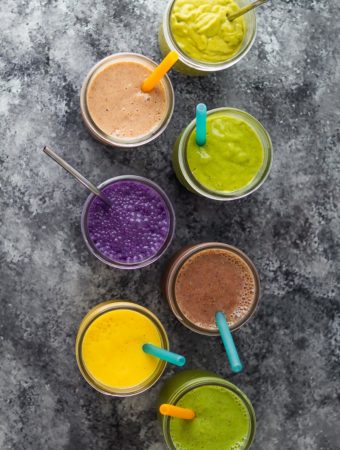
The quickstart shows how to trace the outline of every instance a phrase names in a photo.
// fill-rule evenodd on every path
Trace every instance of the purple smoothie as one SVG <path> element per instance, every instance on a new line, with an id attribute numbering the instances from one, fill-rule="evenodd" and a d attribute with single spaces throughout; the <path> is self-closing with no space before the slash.
<path id="1" fill-rule="evenodd" d="M 155 256 L 163 247 L 169 235 L 170 229 L 170 216 L 169 209 L 162 196 L 152 187 L 140 181 L 130 180 L 117 180 L 102 188 L 102 192 L 112 201 L 113 206 L 109 208 L 100 198 L 95 197 L 88 207 L 87 220 L 88 235 L 90 243 L 102 256 L 111 261 L 126 264 L 133 264 L 145 261 Z"/>

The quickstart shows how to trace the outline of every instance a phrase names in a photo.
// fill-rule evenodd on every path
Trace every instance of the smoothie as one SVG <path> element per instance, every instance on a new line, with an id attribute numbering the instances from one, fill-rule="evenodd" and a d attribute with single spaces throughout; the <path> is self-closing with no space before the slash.
<path id="1" fill-rule="evenodd" d="M 170 26 L 173 39 L 184 54 L 195 60 L 208 63 L 220 63 L 229 60 L 238 53 L 245 37 L 246 25 L 243 16 L 231 22 L 226 18 L 228 14 L 233 13 L 239 9 L 237 3 L 233 0 L 175 0 L 172 9 L 170 19 Z"/>
<path id="2" fill-rule="evenodd" d="M 264 158 L 264 152 L 262 143 L 258 135 L 252 127 L 243 120 L 234 117 L 224 112 L 217 112 L 207 116 L 207 134 L 206 143 L 203 147 L 196 144 L 196 130 L 194 129 L 190 134 L 187 145 L 187 160 L 190 170 L 197 181 L 208 190 L 226 193 L 234 192 L 247 187 L 255 178 L 262 166 Z"/>
<path id="3" fill-rule="evenodd" d="M 85 367 L 91 377 L 104 386 L 121 389 L 132 388 L 142 383 L 153 375 L 159 363 L 157 359 L 143 352 L 141 347 L 146 343 L 151 343 L 157 346 L 162 346 L 160 335 L 157 327 L 148 317 L 136 311 L 124 309 L 117 309 L 101 315 L 90 324 L 83 338 L 82 347 L 82 356 Z"/>
<path id="4" fill-rule="evenodd" d="M 162 254 L 165 250 L 172 237 L 174 222 L 173 212 L 169 201 L 160 189 L 156 189 L 156 185 L 142 181 L 140 177 L 121 178 L 110 180 L 101 190 L 112 202 L 112 206 L 108 207 L 100 198 L 92 196 L 85 207 L 85 214 L 83 214 L 83 227 L 85 231 L 85 239 L 89 246 L 91 251 L 100 256 L 104 262 L 121 265 L 133 265 L 144 264 L 148 261 L 152 261 Z"/>
<path id="5" fill-rule="evenodd" d="M 88 111 L 93 121 L 102 132 L 120 139 L 134 139 L 148 135 L 158 128 L 163 121 L 167 113 L 167 100 L 164 86 L 160 83 L 149 93 L 142 92 L 141 85 L 151 73 L 151 69 L 142 63 L 121 61 L 109 64 L 93 76 L 87 89 L 87 105 Z"/>
<path id="6" fill-rule="evenodd" d="M 164 292 L 171 308 L 182 323 L 197 332 L 214 335 L 218 334 L 215 318 L 215 313 L 219 311 L 224 312 L 228 320 L 228 324 L 232 330 L 239 328 L 254 313 L 259 297 L 259 279 L 255 268 L 250 260 L 239 250 L 224 243 L 205 243 L 185 248 L 176 254 L 168 267 L 164 281 Z"/>
<path id="7" fill-rule="evenodd" d="M 227 388 L 216 385 L 204 385 L 193 389 L 186 393 L 176 404 L 178 406 L 195 410 L 196 416 L 194 420 L 183 420 L 175 418 L 170 418 L 170 434 L 176 450 L 195 450 L 199 449 L 206 450 L 240 450 L 244 449 L 249 437 L 251 423 L 248 410 L 237 395 Z"/>

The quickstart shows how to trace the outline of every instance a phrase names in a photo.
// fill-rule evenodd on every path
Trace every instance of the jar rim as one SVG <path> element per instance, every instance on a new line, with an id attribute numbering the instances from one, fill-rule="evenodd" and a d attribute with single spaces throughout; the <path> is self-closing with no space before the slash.
<path id="1" fill-rule="evenodd" d="M 79 326 L 76 338 L 75 348 L 76 358 L 79 370 L 87 383 L 99 392 L 106 395 L 117 397 L 126 397 L 139 394 L 151 388 L 161 377 L 166 367 L 167 363 L 163 360 L 159 360 L 158 366 L 150 377 L 138 385 L 126 389 L 114 388 L 105 385 L 101 383 L 92 376 L 87 369 L 82 354 L 82 345 L 85 334 L 91 324 L 99 317 L 111 311 L 118 310 L 130 310 L 138 312 L 148 318 L 156 327 L 159 333 L 162 343 L 162 348 L 169 350 L 169 340 L 167 334 L 163 325 L 155 314 L 148 309 L 134 302 L 126 300 L 111 300 L 100 303 L 88 311 L 88 312 L 83 318 Z"/>
<path id="2" fill-rule="evenodd" d="M 120 139 L 105 133 L 101 130 L 93 120 L 87 106 L 87 90 L 94 76 L 100 71 L 102 67 L 116 60 L 124 59 L 141 60 L 153 68 L 157 68 L 157 63 L 150 58 L 141 54 L 130 52 L 121 52 L 107 56 L 96 63 L 89 71 L 83 82 L 80 93 L 80 108 L 83 120 L 91 135 L 101 142 L 112 147 L 120 147 L 125 149 L 137 147 L 151 142 L 163 133 L 167 127 L 172 117 L 175 103 L 175 93 L 169 76 L 166 74 L 161 81 L 165 91 L 167 100 L 167 111 L 162 122 L 153 130 L 143 136 L 131 139 Z"/>

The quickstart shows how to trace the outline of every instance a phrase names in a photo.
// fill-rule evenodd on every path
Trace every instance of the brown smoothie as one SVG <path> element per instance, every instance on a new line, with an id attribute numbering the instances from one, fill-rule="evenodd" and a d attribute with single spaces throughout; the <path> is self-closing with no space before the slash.
<path id="1" fill-rule="evenodd" d="M 206 330 L 216 330 L 215 313 L 222 310 L 226 315 L 230 326 L 237 326 L 250 312 L 256 300 L 256 282 L 253 272 L 246 262 L 234 252 L 224 249 L 206 249 L 198 252 L 187 259 L 179 270 L 175 283 L 175 296 L 178 307 L 186 318 L 195 325 Z"/>
<path id="2" fill-rule="evenodd" d="M 150 68 L 140 63 L 120 61 L 111 63 L 98 72 L 89 83 L 86 99 L 88 111 L 93 121 L 102 132 L 120 139 L 135 139 L 150 134 L 161 125 L 167 112 L 167 101 L 164 87 L 161 82 L 149 93 L 142 92 L 141 87 L 143 82 L 152 72 Z"/>

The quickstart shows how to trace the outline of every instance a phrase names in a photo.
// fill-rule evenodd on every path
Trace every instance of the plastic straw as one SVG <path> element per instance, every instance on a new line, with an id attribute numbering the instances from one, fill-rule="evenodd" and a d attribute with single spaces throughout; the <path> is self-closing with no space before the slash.
<path id="1" fill-rule="evenodd" d="M 155 346 L 153 344 L 145 343 L 142 348 L 144 352 L 148 354 L 168 362 L 178 366 L 184 366 L 186 363 L 186 358 L 183 356 Z"/>
<path id="2" fill-rule="evenodd" d="M 191 420 L 195 418 L 195 413 L 193 410 L 176 406 L 169 404 L 162 404 L 159 409 L 159 412 L 163 415 L 187 420 Z"/>
<path id="3" fill-rule="evenodd" d="M 148 92 L 152 91 L 161 80 L 177 61 L 179 57 L 176 51 L 171 51 L 154 70 L 150 75 L 143 83 L 141 88 L 143 92 Z"/>
<path id="4" fill-rule="evenodd" d="M 197 105 L 196 110 L 196 142 L 198 146 L 202 146 L 205 145 L 206 141 L 206 130 L 207 112 L 207 108 L 205 104 L 201 103 Z"/>
<path id="5" fill-rule="evenodd" d="M 223 312 L 216 312 L 215 318 L 226 352 L 228 359 L 232 372 L 237 373 L 241 372 L 243 369 L 243 365 L 240 360 L 233 338 L 227 322 L 226 317 Z"/>

